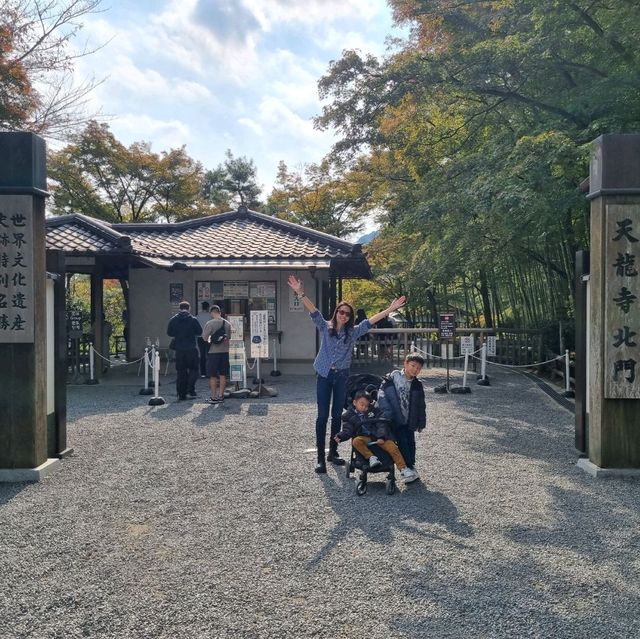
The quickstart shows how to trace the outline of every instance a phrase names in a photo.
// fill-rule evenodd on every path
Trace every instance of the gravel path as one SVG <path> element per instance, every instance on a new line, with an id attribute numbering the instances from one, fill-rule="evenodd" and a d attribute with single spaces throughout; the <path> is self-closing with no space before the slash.
<path id="1" fill-rule="evenodd" d="M 371 479 L 368 494 L 360 498 L 341 468 L 319 478 L 313 472 L 314 378 L 278 378 L 279 398 L 229 401 L 221 409 L 202 402 L 176 403 L 170 383 L 162 387 L 169 404 L 152 410 L 130 385 L 69 388 L 69 443 L 76 453 L 63 461 L 63 470 L 36 485 L 0 485 L 0 635 L 4 638 L 303 638 L 406 637 L 453 638 L 596 637 L 635 638 L 640 635 L 639 481 L 595 480 L 576 468 L 572 416 L 522 375 L 497 372 L 488 388 L 473 387 L 472 395 L 428 395 L 428 430 L 418 438 L 418 467 L 423 479 L 388 497 L 378 476 Z M 441 381 L 426 370 L 425 384 L 431 388 Z"/>

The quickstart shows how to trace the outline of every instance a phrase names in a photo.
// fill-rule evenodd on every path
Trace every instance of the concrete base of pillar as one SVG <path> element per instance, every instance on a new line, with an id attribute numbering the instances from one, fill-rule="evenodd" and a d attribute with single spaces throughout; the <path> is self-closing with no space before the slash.
<path id="1" fill-rule="evenodd" d="M 10 483 L 33 482 L 39 481 L 48 475 L 60 469 L 61 465 L 60 460 L 56 458 L 49 458 L 46 462 L 35 468 L 0 469 L 0 483 Z"/>
<path id="2" fill-rule="evenodd" d="M 586 458 L 580 458 L 577 463 L 577 466 L 593 477 L 600 478 L 617 477 L 615 478 L 636 477 L 640 477 L 640 468 L 602 468 L 596 465 Z"/>

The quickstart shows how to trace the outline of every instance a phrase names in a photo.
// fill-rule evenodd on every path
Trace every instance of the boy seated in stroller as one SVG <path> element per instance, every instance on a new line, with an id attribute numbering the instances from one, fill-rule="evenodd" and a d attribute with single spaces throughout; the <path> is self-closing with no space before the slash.
<path id="1" fill-rule="evenodd" d="M 335 441 L 339 443 L 351 438 L 354 449 L 364 457 L 368 464 L 368 469 L 373 470 L 382 465 L 382 461 L 369 449 L 369 444 L 373 442 L 389 455 L 398 468 L 405 483 L 409 483 L 417 479 L 417 475 L 408 467 L 393 438 L 389 420 L 382 418 L 380 410 L 372 404 L 370 395 L 365 391 L 356 391 L 352 401 L 352 405 L 342 414 L 342 429 L 335 437 Z"/>

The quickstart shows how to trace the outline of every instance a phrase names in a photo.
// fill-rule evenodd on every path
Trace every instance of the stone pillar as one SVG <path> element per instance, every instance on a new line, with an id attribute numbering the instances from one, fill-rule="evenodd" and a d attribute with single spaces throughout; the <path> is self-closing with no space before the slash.
<path id="1" fill-rule="evenodd" d="M 601 135 L 594 143 L 590 172 L 589 198 L 591 202 L 590 261 L 589 401 L 588 458 L 579 460 L 578 465 L 595 476 L 640 474 L 640 134 Z"/>
<path id="2" fill-rule="evenodd" d="M 0 363 L 0 481 L 35 481 L 60 465 L 59 459 L 47 459 L 46 360 L 46 287 L 45 242 L 46 152 L 44 140 L 32 133 L 0 133 Z"/>

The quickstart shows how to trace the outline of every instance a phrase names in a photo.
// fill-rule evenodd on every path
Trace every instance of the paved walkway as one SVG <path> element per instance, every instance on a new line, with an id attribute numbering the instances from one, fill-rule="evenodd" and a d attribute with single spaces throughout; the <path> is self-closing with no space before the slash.
<path id="1" fill-rule="evenodd" d="M 429 428 L 418 440 L 418 467 L 424 479 L 388 497 L 376 478 L 362 498 L 340 468 L 318 478 L 313 472 L 314 379 L 277 377 L 278 398 L 228 401 L 223 409 L 199 401 L 150 408 L 133 386 L 116 379 L 96 387 L 69 387 L 69 442 L 76 454 L 63 461 L 63 470 L 39 484 L 0 486 L 0 636 L 10 638 L 291 638 L 417 637 L 442 638 L 599 637 L 634 638 L 640 636 L 639 484 L 638 480 L 596 480 L 577 470 L 573 438 L 573 416 L 522 375 L 497 372 L 490 388 L 473 387 L 472 395 L 427 395 Z M 441 382 L 440 371 L 428 371 L 425 383 L 429 389 Z M 176 399 L 168 377 L 161 390 L 167 399 Z"/>

